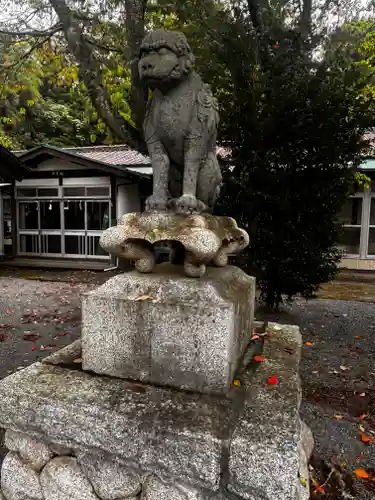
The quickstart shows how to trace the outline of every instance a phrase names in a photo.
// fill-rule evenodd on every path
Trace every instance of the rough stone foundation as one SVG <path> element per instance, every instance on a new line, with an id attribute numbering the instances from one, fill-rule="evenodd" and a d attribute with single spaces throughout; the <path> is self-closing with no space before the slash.
<path id="1" fill-rule="evenodd" d="M 79 342 L 7 378 L 0 383 L 0 425 L 6 429 L 5 443 L 10 451 L 3 462 L 1 474 L 1 490 L 5 500 L 286 500 L 305 500 L 309 499 L 307 465 L 307 460 L 312 448 L 312 434 L 299 418 L 301 391 L 298 369 L 300 357 L 301 339 L 298 327 L 270 324 L 263 348 L 264 363 L 255 363 L 246 358 L 237 376 L 241 383 L 226 397 L 190 393 L 86 373 L 72 362 L 79 352 Z M 278 376 L 278 385 L 267 385 L 267 378 L 273 375 Z"/>

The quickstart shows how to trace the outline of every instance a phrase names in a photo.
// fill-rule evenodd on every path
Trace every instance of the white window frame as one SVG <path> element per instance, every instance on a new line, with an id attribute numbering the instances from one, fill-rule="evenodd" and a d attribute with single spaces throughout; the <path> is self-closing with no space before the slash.
<path id="1" fill-rule="evenodd" d="M 373 193 L 371 190 L 371 183 L 368 189 L 368 208 L 367 229 L 367 234 L 366 239 L 367 243 L 366 252 L 367 250 L 366 257 L 366 258 L 374 260 L 375 258 L 375 254 L 369 254 L 368 252 L 369 242 L 370 228 L 375 229 L 375 225 L 374 224 L 370 224 L 371 210 L 371 200 L 374 199 L 375 201 L 375 190 Z"/>
<path id="2" fill-rule="evenodd" d="M 87 229 L 87 202 L 93 202 L 102 201 L 108 204 L 109 215 L 111 212 L 111 187 L 109 178 L 98 178 L 76 178 L 64 179 L 62 186 L 56 185 L 56 180 L 52 179 L 44 180 L 36 179 L 18 182 L 15 187 L 17 224 L 19 224 L 20 216 L 19 205 L 24 202 L 29 203 L 38 202 L 38 211 L 40 206 L 40 202 L 48 200 L 53 201 L 58 201 L 60 205 L 61 228 L 56 230 L 41 229 L 40 212 L 38 215 L 38 229 L 18 229 L 17 234 L 17 247 L 18 255 L 23 256 L 29 256 L 98 260 L 110 261 L 110 255 L 94 255 L 94 237 L 99 238 L 103 231 L 101 230 L 91 230 Z M 64 196 L 64 187 L 108 187 L 108 195 L 84 196 L 78 197 L 84 205 L 85 209 L 85 229 L 77 230 L 64 229 L 64 204 L 69 201 L 77 201 L 77 197 Z M 29 187 L 56 187 L 58 190 L 58 195 L 53 197 L 25 197 L 17 195 L 17 188 L 26 188 Z M 59 235 L 61 239 L 61 253 L 52 253 L 42 252 L 43 246 L 42 238 L 48 237 L 48 235 Z M 67 254 L 65 251 L 65 235 L 77 236 L 80 237 L 80 244 L 84 252 L 80 254 Z M 21 237 L 25 235 L 34 235 L 37 239 L 37 246 L 40 252 L 21 252 Z"/>
<path id="3" fill-rule="evenodd" d="M 345 258 L 356 258 L 354 259 L 362 258 L 361 255 L 363 255 L 364 249 L 364 244 L 365 242 L 363 234 L 363 226 L 365 218 L 365 192 L 358 192 L 348 198 L 351 199 L 362 199 L 361 214 L 361 220 L 360 224 L 343 224 L 344 229 L 347 228 L 359 228 L 360 233 L 359 254 L 352 254 L 346 253 L 344 254 Z"/>

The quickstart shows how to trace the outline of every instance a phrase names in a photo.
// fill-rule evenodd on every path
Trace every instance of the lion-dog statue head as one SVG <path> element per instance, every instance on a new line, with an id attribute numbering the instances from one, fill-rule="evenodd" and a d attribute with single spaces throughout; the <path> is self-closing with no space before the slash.
<path id="1" fill-rule="evenodd" d="M 179 32 L 166 31 L 160 29 L 149 33 L 144 39 L 140 49 L 139 72 L 141 80 L 152 89 L 164 87 L 166 85 L 170 86 L 177 85 L 193 69 L 195 58 L 184 34 Z"/>

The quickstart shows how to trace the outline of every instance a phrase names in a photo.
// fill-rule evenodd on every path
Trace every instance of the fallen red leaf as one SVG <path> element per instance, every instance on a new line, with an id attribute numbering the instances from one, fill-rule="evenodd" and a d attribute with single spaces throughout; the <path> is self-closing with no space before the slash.
<path id="1" fill-rule="evenodd" d="M 314 480 L 313 483 L 315 489 L 315 493 L 317 492 L 321 494 L 325 494 L 325 492 L 324 487 L 320 485 Z"/>
<path id="2" fill-rule="evenodd" d="M 359 456 L 359 460 L 364 460 L 365 456 L 364 458 L 364 454 L 362 454 Z"/>
<path id="3" fill-rule="evenodd" d="M 365 443 L 369 443 L 373 442 L 373 438 L 362 432 L 361 435 L 361 441 Z"/>
<path id="4" fill-rule="evenodd" d="M 365 419 L 366 415 L 364 414 L 362 415 L 358 418 L 362 421 Z"/>
<path id="5" fill-rule="evenodd" d="M 355 336 L 355 339 L 360 339 L 362 337 L 358 336 Z"/>
<path id="6" fill-rule="evenodd" d="M 12 313 L 14 311 L 10 308 L 8 308 L 7 311 L 8 313 Z"/>
<path id="7" fill-rule="evenodd" d="M 367 471 L 362 468 L 357 468 L 354 472 L 355 475 L 359 478 L 364 479 L 368 479 L 369 477 L 369 475 Z"/>
<path id="8" fill-rule="evenodd" d="M 0 342 L 3 342 L 7 340 L 8 338 L 9 337 L 3 334 L 0 334 Z"/>
<path id="9" fill-rule="evenodd" d="M 37 340 L 40 336 L 41 335 L 37 332 L 35 331 L 26 331 L 25 333 L 24 331 L 23 339 L 27 341 L 33 341 Z"/>
<path id="10" fill-rule="evenodd" d="M 277 385 L 278 383 L 278 377 L 274 375 L 275 376 L 270 376 L 267 381 L 267 384 L 270 385 Z"/>
<path id="11" fill-rule="evenodd" d="M 263 362 L 265 361 L 265 357 L 261 355 L 254 356 L 254 361 L 259 362 Z"/>
<path id="12" fill-rule="evenodd" d="M 32 346 L 31 349 L 33 351 L 37 350 L 36 349 L 36 346 Z"/>

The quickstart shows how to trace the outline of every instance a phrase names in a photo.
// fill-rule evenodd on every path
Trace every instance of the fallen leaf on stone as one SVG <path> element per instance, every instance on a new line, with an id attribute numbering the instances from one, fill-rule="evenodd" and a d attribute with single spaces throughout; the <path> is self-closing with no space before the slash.
<path id="1" fill-rule="evenodd" d="M 359 427 L 360 431 L 364 433 L 365 432 L 365 428 L 361 425 L 359 425 Z"/>
<path id="2" fill-rule="evenodd" d="M 375 431 L 371 430 L 369 432 L 373 435 L 375 435 Z"/>
<path id="3" fill-rule="evenodd" d="M 365 443 L 371 443 L 373 442 L 373 438 L 372 437 L 368 435 L 363 432 L 361 434 L 361 441 Z"/>
<path id="4" fill-rule="evenodd" d="M 307 480 L 303 478 L 300 478 L 300 484 L 305 487 L 307 487 Z"/>
<path id="5" fill-rule="evenodd" d="M 240 387 L 241 386 L 241 382 L 237 379 L 236 378 L 233 382 L 233 385 L 237 387 Z"/>
<path id="6" fill-rule="evenodd" d="M 312 482 L 315 489 L 315 493 L 317 492 L 321 494 L 325 494 L 325 491 L 323 485 L 321 486 L 316 480 L 312 479 Z"/>
<path id="7" fill-rule="evenodd" d="M 274 375 L 275 376 L 270 376 L 267 381 L 267 384 L 270 385 L 277 385 L 278 383 L 278 377 Z"/>
<path id="8" fill-rule="evenodd" d="M 135 301 L 140 301 L 153 300 L 153 297 L 150 295 L 143 295 L 135 299 Z"/>
<path id="9" fill-rule="evenodd" d="M 67 335 L 70 332 L 66 331 L 61 331 L 63 332 L 60 332 L 53 337 L 53 340 L 56 340 Z"/>
<path id="10" fill-rule="evenodd" d="M 33 351 L 37 350 L 36 349 L 36 346 L 32 346 L 31 349 Z"/>
<path id="11" fill-rule="evenodd" d="M 357 468 L 354 472 L 354 473 L 358 478 L 363 479 L 367 479 L 369 478 L 369 474 L 368 473 L 365 469 L 361 468 Z"/>
<path id="12" fill-rule="evenodd" d="M 10 308 L 8 308 L 7 311 L 7 313 L 11 313 L 14 311 Z"/>
<path id="13" fill-rule="evenodd" d="M 36 331 L 25 331 L 23 337 L 24 340 L 29 341 L 33 341 L 37 340 L 40 336 L 40 334 Z"/>
<path id="14" fill-rule="evenodd" d="M 78 364 L 82 363 L 82 358 L 77 358 L 73 360 L 73 363 Z"/>
<path id="15" fill-rule="evenodd" d="M 365 458 L 363 454 L 362 453 L 359 457 L 359 460 L 364 460 L 364 458 Z"/>
<path id="16" fill-rule="evenodd" d="M 313 345 L 313 343 L 312 343 L 308 341 L 309 342 L 305 342 L 305 345 L 309 347 L 312 347 Z"/>
<path id="17" fill-rule="evenodd" d="M 355 336 L 355 339 L 360 339 L 362 337 L 358 336 Z"/>
<path id="18" fill-rule="evenodd" d="M 259 362 L 263 362 L 265 361 L 265 357 L 261 355 L 254 356 L 254 361 Z"/>
<path id="19" fill-rule="evenodd" d="M 361 415 L 359 418 L 362 422 L 366 417 L 368 415 L 365 414 Z"/>
<path id="20" fill-rule="evenodd" d="M 344 420 L 344 416 L 343 415 L 339 415 L 338 414 L 334 415 L 334 418 L 337 420 Z"/>
<path id="21" fill-rule="evenodd" d="M 56 346 L 52 345 L 41 345 L 40 350 L 43 351 L 47 350 L 51 350 Z"/>
<path id="22" fill-rule="evenodd" d="M 346 371 L 350 370 L 350 367 L 344 366 L 346 365 L 341 365 L 340 368 L 342 371 Z"/>

